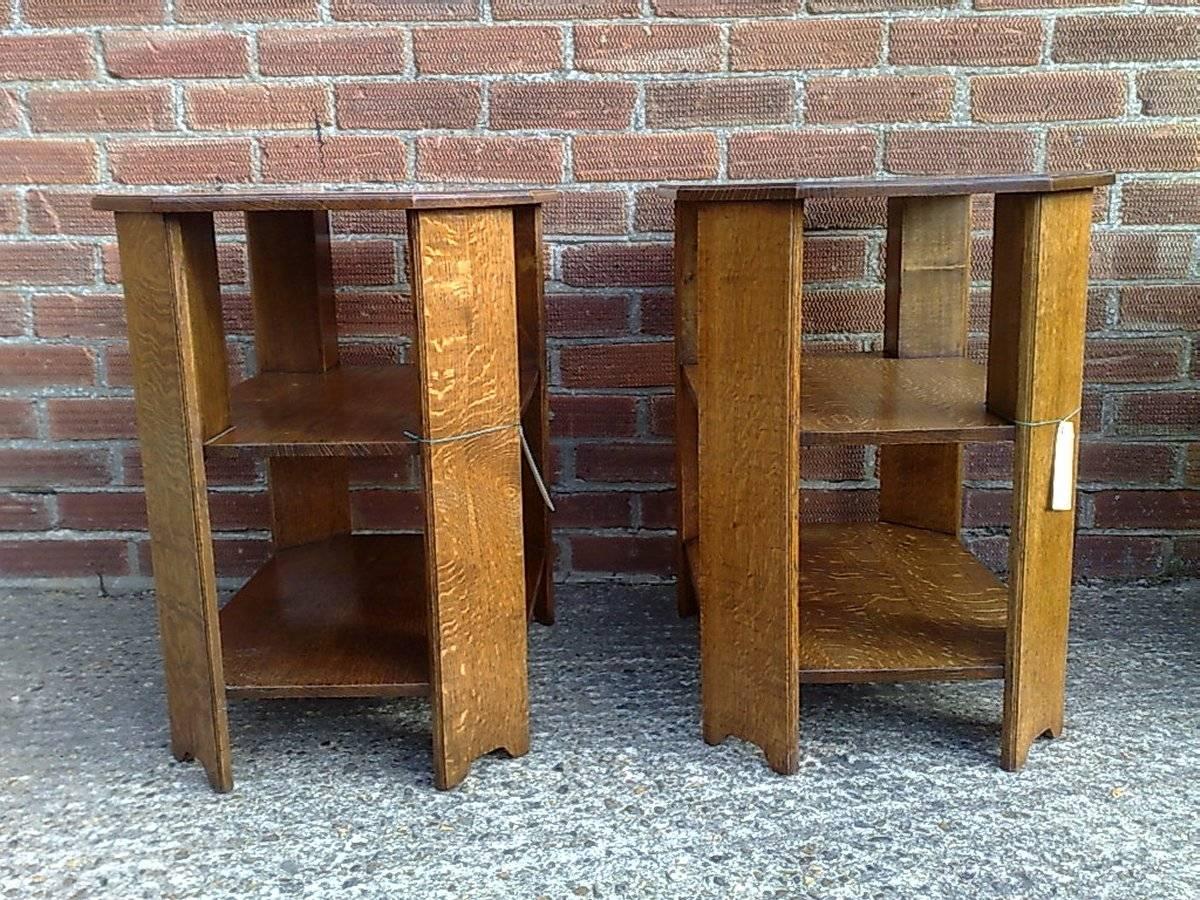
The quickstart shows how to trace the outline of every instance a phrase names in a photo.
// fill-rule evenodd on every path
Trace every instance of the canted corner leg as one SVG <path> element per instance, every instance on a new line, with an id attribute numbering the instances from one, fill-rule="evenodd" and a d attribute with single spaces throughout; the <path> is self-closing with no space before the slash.
<path id="1" fill-rule="evenodd" d="M 410 212 L 409 223 L 422 401 L 426 568 L 429 596 L 430 681 L 433 710 L 435 784 L 445 790 L 461 782 L 475 758 L 501 748 L 516 756 L 528 751 L 527 607 L 522 500 L 521 452 L 516 424 L 520 413 L 518 377 L 512 212 L 506 209 Z"/>

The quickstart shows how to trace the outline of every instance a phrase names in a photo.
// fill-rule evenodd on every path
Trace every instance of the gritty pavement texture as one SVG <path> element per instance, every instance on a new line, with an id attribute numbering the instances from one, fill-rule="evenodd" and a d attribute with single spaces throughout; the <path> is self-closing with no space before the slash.
<path id="1" fill-rule="evenodd" d="M 735 740 L 710 748 L 699 739 L 695 623 L 675 619 L 669 587 L 568 587 L 561 589 L 559 625 L 531 628 L 532 751 L 524 758 L 485 757 L 457 791 L 432 789 L 428 705 L 422 700 L 238 701 L 230 705 L 236 788 L 229 796 L 213 794 L 196 764 L 176 764 L 169 755 L 152 599 L 145 595 L 117 597 L 10 590 L 0 595 L 0 897 L 645 897 L 1196 898 L 1200 890 L 1200 582 L 1174 584 L 1083 588 L 1076 590 L 1066 733 L 1060 740 L 1038 742 L 1021 774 L 998 769 L 1001 683 L 816 686 L 803 690 L 801 773 L 788 779 L 771 773 L 754 748 Z"/>

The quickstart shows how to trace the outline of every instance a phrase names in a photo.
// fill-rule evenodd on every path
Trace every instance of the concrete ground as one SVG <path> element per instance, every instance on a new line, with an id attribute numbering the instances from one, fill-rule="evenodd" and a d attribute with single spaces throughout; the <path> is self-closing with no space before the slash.
<path id="1" fill-rule="evenodd" d="M 243 701 L 230 704 L 236 787 L 230 796 L 211 793 L 197 765 L 175 763 L 169 756 L 153 608 L 149 597 L 7 591 L 0 598 L 0 897 L 645 897 L 1196 898 L 1200 887 L 1200 582 L 1080 589 L 1075 604 L 1066 734 L 1036 746 L 1023 773 L 998 769 L 1000 683 L 811 687 L 803 692 L 802 772 L 791 779 L 772 774 L 755 749 L 734 740 L 712 749 L 699 740 L 695 624 L 674 619 L 670 588 L 563 587 L 559 625 L 531 631 L 532 752 L 521 760 L 487 757 L 456 792 L 440 793 L 431 788 L 428 711 L 424 701 Z"/>

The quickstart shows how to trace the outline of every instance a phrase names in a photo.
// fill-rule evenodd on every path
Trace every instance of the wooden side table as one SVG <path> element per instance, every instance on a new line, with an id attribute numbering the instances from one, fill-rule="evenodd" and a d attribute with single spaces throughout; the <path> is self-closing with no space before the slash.
<path id="1" fill-rule="evenodd" d="M 174 756 L 200 759 L 217 791 L 233 787 L 225 698 L 432 696 L 435 782 L 443 790 L 461 782 L 474 758 L 497 748 L 524 755 L 529 744 L 526 672 L 526 614 L 553 621 L 552 546 L 547 512 L 521 457 L 519 422 L 539 468 L 549 463 L 543 309 L 543 261 L 540 200 L 531 194 L 425 195 L 390 193 L 98 196 L 94 207 L 115 212 L 124 282 Z M 329 234 L 330 210 L 406 209 L 416 319 L 416 365 L 339 366 Z M 274 555 L 218 612 L 204 457 L 248 448 L 267 457 Z M 352 533 L 348 460 L 420 451 L 424 476 L 425 535 Z M 259 374 L 238 384 L 229 384 L 213 220 L 217 211 L 244 212 Z"/>
<path id="2" fill-rule="evenodd" d="M 716 744 L 732 734 L 761 746 L 772 769 L 797 771 L 801 683 L 1004 678 L 1001 765 L 1020 768 L 1035 737 L 1061 733 L 1074 518 L 1073 498 L 1093 188 L 1113 182 L 1108 174 L 804 183 L 679 189 L 676 194 L 677 406 L 681 612 L 699 608 L 704 739 Z M 887 273 L 884 354 L 827 356 L 802 353 L 801 328 L 804 204 L 809 198 L 887 197 Z M 1013 507 L 1008 586 L 998 580 L 959 544 L 963 441 L 1015 441 Z M 805 446 L 879 444 L 880 522 L 800 526 L 800 462 Z M 971 194 L 995 194 L 994 258 L 987 368 L 966 360 Z"/>

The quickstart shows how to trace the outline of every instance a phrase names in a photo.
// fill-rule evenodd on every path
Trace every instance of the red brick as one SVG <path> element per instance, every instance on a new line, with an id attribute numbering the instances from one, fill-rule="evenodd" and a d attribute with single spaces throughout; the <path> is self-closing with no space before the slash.
<path id="1" fill-rule="evenodd" d="M 1172 381 L 1179 377 L 1180 363 L 1185 347 L 1183 339 L 1169 338 L 1146 338 L 1142 339 L 1114 340 L 1110 339 L 1089 341 L 1086 354 L 1085 377 L 1089 382 L 1112 383 L 1151 382 Z"/>
<path id="2" fill-rule="evenodd" d="M 664 386 L 674 384 L 674 346 L 670 342 L 575 345 L 560 349 L 560 372 L 563 386 L 571 388 L 619 388 Z"/>
<path id="3" fill-rule="evenodd" d="M 545 204 L 545 231 L 549 234 L 583 234 L 588 235 L 621 234 L 626 230 L 625 193 L 613 191 L 573 191 L 563 193 Z"/>
<path id="4" fill-rule="evenodd" d="M 187 120 L 196 130 L 237 130 L 302 128 L 308 130 L 331 122 L 325 89 L 320 85 L 234 84 L 230 85 L 188 87 L 186 94 Z"/>
<path id="5" fill-rule="evenodd" d="M 159 32 L 140 31 L 104 33 L 101 37 L 108 74 L 116 78 L 169 78 L 237 76 L 247 74 L 249 70 L 247 39 L 244 35 L 217 31 Z"/>
<path id="6" fill-rule="evenodd" d="M 49 294 L 34 297 L 33 312 L 35 333 L 41 337 L 124 337 L 126 332 L 123 304 L 121 295 L 87 295 Z"/>
<path id="7" fill-rule="evenodd" d="M 0 493 L 0 531 L 24 531 L 45 530 L 51 527 L 52 521 L 48 496 L 22 494 Z"/>
<path id="8" fill-rule="evenodd" d="M 474 19 L 478 14 L 478 0 L 332 0 L 333 18 L 341 20 L 379 21 L 425 21 Z"/>
<path id="9" fill-rule="evenodd" d="M 646 85 L 645 113 L 647 127 L 658 128 L 753 124 L 779 124 L 793 121 L 795 88 L 791 80 L 779 78 L 730 78 L 689 81 L 651 83 Z"/>
<path id="10" fill-rule="evenodd" d="M 1124 113 L 1126 97 L 1125 76 L 1117 72 L 1065 71 L 979 76 L 971 78 L 971 111 L 975 121 L 1000 123 L 1060 121 L 1064 120 L 1118 118 Z"/>
<path id="11" fill-rule="evenodd" d="M 1121 327 L 1137 330 L 1167 329 L 1172 330 L 1193 330 L 1200 321 L 1200 285 L 1139 285 L 1125 288 L 1121 291 L 1119 320 Z"/>
<path id="12" fill-rule="evenodd" d="M 978 10 L 1038 9 L 1059 9 L 1088 6 L 1118 6 L 1123 4 L 1124 0 L 974 0 L 974 8 Z"/>
<path id="13" fill-rule="evenodd" d="M 881 331 L 884 317 L 884 296 L 881 288 L 820 290 L 805 293 L 802 325 L 805 334 L 869 333 Z"/>
<path id="14" fill-rule="evenodd" d="M 1040 60 L 1044 36 L 1042 21 L 1032 17 L 956 17 L 931 19 L 898 19 L 891 24 L 889 62 L 894 64 L 968 66 L 1003 66 L 1036 65 Z"/>
<path id="15" fill-rule="evenodd" d="M 394 129 L 469 128 L 476 126 L 481 110 L 481 91 L 479 85 L 453 81 L 423 81 L 419 82 L 349 83 L 335 86 L 339 127 L 344 128 Z"/>
<path id="16" fill-rule="evenodd" d="M 547 329 L 549 334 L 556 337 L 614 336 L 626 333 L 628 318 L 628 298 L 621 296 L 609 296 L 548 294 L 546 298 L 547 312 Z"/>
<path id="17" fill-rule="evenodd" d="M 846 198 L 806 201 L 805 206 L 805 228 L 813 230 L 859 228 L 882 228 L 886 221 L 886 205 L 882 197 L 866 198 Z"/>
<path id="18" fill-rule="evenodd" d="M 21 399 L 0 397 L 0 438 L 5 439 L 31 438 L 36 436 L 37 430 L 32 401 Z"/>
<path id="19" fill-rule="evenodd" d="M 11 90 L 0 90 L 0 130 L 16 130 L 22 125 L 22 116 L 20 100 Z"/>
<path id="20" fill-rule="evenodd" d="M 406 143 L 402 138 L 388 135 L 335 135 L 322 137 L 265 137 L 261 139 L 263 180 L 267 182 L 398 182 L 406 179 Z"/>
<path id="21" fill-rule="evenodd" d="M 555 436 L 576 437 L 632 437 L 636 431 L 637 421 L 637 399 L 630 396 L 604 396 L 556 395 L 551 399 L 552 431 Z"/>
<path id="22" fill-rule="evenodd" d="M 1007 526 L 1011 520 L 1012 495 L 1010 489 L 987 489 L 971 488 L 966 491 L 963 506 L 963 525 L 967 528 L 978 528 Z"/>
<path id="23" fill-rule="evenodd" d="M 414 330 L 413 308 L 409 296 L 391 292 L 364 291 L 351 293 L 339 291 L 337 299 L 337 322 L 340 335 L 366 335 L 395 336 L 399 334 L 410 335 Z"/>
<path id="24" fill-rule="evenodd" d="M 1123 185 L 1121 193 L 1121 209 L 1122 221 L 1127 224 L 1143 225 L 1166 224 L 1200 224 L 1200 181 L 1177 183 L 1145 182 L 1134 182 Z"/>
<path id="25" fill-rule="evenodd" d="M 92 350 L 79 346 L 6 344 L 0 346 L 0 383 L 7 387 L 38 387 L 54 385 L 90 385 L 94 382 L 95 368 L 95 356 Z"/>
<path id="26" fill-rule="evenodd" d="M 0 485 L 17 488 L 54 489 L 65 486 L 103 485 L 110 480 L 109 463 L 107 453 L 96 450 L 59 449 L 24 449 L 0 448 Z"/>
<path id="27" fill-rule="evenodd" d="M 643 535 L 587 535 L 571 536 L 570 541 L 572 566 L 575 571 L 613 573 L 666 574 L 672 572 L 675 556 L 675 542 L 673 536 Z"/>
<path id="28" fill-rule="evenodd" d="M 1112 231 L 1098 233 L 1093 237 L 1090 273 L 1093 279 L 1113 279 L 1126 280 L 1147 278 L 1186 277 L 1190 269 L 1194 250 L 1194 243 L 1192 234 L 1175 232 Z"/>
<path id="29" fill-rule="evenodd" d="M 1076 577 L 1118 577 L 1126 579 L 1149 576 L 1160 572 L 1163 564 L 1164 544 L 1163 539 L 1145 536 L 1080 534 L 1076 536 L 1074 551 L 1075 555 L 1074 566 Z"/>
<path id="30" fill-rule="evenodd" d="M 99 575 L 117 576 L 129 573 L 127 545 L 123 541 L 109 540 L 81 540 L 75 536 L 63 539 L 12 541 L 0 542 L 0 570 L 12 577 L 93 577 Z"/>
<path id="31" fill-rule="evenodd" d="M 1200 115 L 1200 70 L 1150 70 L 1138 73 L 1136 85 L 1142 114 L 1152 116 L 1189 116 Z"/>
<path id="32" fill-rule="evenodd" d="M 802 131 L 789 130 L 754 133 L 743 132 L 731 134 L 728 139 L 728 165 L 730 179 L 830 177 L 868 175 L 874 171 L 877 136 L 867 131 L 836 132 Z"/>
<path id="33" fill-rule="evenodd" d="M 90 78 L 96 73 L 92 56 L 92 45 L 90 37 L 84 34 L 0 34 L 0 80 L 66 80 Z"/>
<path id="34" fill-rule="evenodd" d="M 357 240 L 353 241 L 335 241 L 332 245 L 334 283 L 340 285 L 392 285 L 395 281 L 395 261 L 394 244 L 389 241 L 378 240 L 372 241 Z"/>
<path id="35" fill-rule="evenodd" d="M 806 19 L 733 23 L 730 41 L 730 63 L 733 71 L 752 71 L 859 68 L 877 64 L 881 56 L 883 24 L 880 20 L 862 19 L 841 19 L 836 21 Z"/>
<path id="36" fill-rule="evenodd" d="M 1200 30 L 1193 15 L 1179 14 L 1173 15 L 1143 14 L 1121 16 L 1106 14 L 1067 16 L 1056 20 L 1051 56 L 1058 62 L 1175 61 L 1200 58 Z"/>
<path id="37" fill-rule="evenodd" d="M 571 80 L 552 82 L 498 82 L 491 85 L 489 101 L 491 127 L 498 129 L 620 129 L 629 128 L 637 95 L 634 83 Z"/>
<path id="38" fill-rule="evenodd" d="M 1035 165 L 1035 136 L 1026 132 L 965 129 L 945 129 L 896 132 L 888 135 L 885 147 L 885 169 L 896 174 L 959 175 L 1020 172 L 1032 170 Z"/>
<path id="39" fill-rule="evenodd" d="M 550 72 L 562 67 L 562 40 L 559 28 L 548 26 L 487 26 L 419 29 L 413 32 L 413 46 L 417 71 L 423 74 L 481 74 Z"/>
<path id="40" fill-rule="evenodd" d="M 175 0 L 174 6 L 176 22 L 185 23 L 237 22 L 314 21 L 318 15 L 318 0 Z"/>
<path id="41" fill-rule="evenodd" d="M 93 253 L 91 247 L 74 244 L 34 241 L 0 242 L 0 284 L 34 285 L 91 282 L 93 278 Z"/>
<path id="42" fill-rule="evenodd" d="M 27 305 L 24 297 L 19 293 L 12 291 L 0 291 L 0 336 L 17 336 L 25 334 L 25 326 Z"/>
<path id="43" fill-rule="evenodd" d="M 1185 474 L 1185 483 L 1190 486 L 1200 486 L 1200 442 L 1188 444 L 1187 450 Z"/>
<path id="44" fill-rule="evenodd" d="M 875 521 L 878 517 L 878 494 L 875 490 L 841 489 L 828 490 L 810 489 L 801 493 L 801 523 L 859 522 Z"/>
<path id="45" fill-rule="evenodd" d="M 500 182 L 559 182 L 562 177 L 563 146 L 561 140 L 525 137 L 422 136 L 417 138 L 417 175 L 420 180 L 470 182 L 477 181 Z"/>
<path id="46" fill-rule="evenodd" d="M 801 476 L 803 480 L 813 482 L 840 482 L 861 480 L 866 474 L 866 457 L 865 448 L 856 446 L 817 446 L 803 447 L 801 454 Z"/>
<path id="47" fill-rule="evenodd" d="M 671 16 L 688 18 L 711 17 L 732 17 L 777 16 L 795 13 L 800 4 L 795 0 L 651 0 L 651 5 L 655 14 L 662 16 Z"/>
<path id="48" fill-rule="evenodd" d="M 80 139 L 12 138 L 0 140 L 0 182 L 12 184 L 50 183 L 55 184 L 92 183 L 97 177 L 96 144 L 91 140 Z"/>
<path id="49" fill-rule="evenodd" d="M 575 66 L 579 71 L 598 72 L 647 72 L 656 73 L 703 72 L 720 70 L 722 63 L 721 36 L 718 26 L 701 24 L 606 25 L 577 25 L 574 30 Z"/>
<path id="50" fill-rule="evenodd" d="M 1194 390 L 1124 393 L 1117 396 L 1115 403 L 1115 433 L 1119 435 L 1137 436 L 1176 435 L 1194 436 L 1196 422 L 1200 420 L 1200 392 Z"/>
<path id="51" fill-rule="evenodd" d="M 570 494 L 556 492 L 554 499 L 556 509 L 552 517 L 554 528 L 622 528 L 632 525 L 632 507 L 631 498 L 636 495 L 605 490 L 604 492 L 585 492 Z"/>
<path id="52" fill-rule="evenodd" d="M 109 142 L 109 162 L 114 181 L 124 184 L 175 184 L 247 182 L 251 180 L 251 142 L 246 139 L 212 140 L 179 140 L 131 139 Z"/>
<path id="53" fill-rule="evenodd" d="M 93 440 L 131 438 L 137 437 L 133 400 L 126 397 L 106 397 L 102 398 L 51 398 L 46 401 L 48 432 L 50 438 L 58 440 Z"/>
<path id="54" fill-rule="evenodd" d="M 657 186 L 639 189 L 635 195 L 635 230 L 642 232 L 669 232 L 674 230 L 674 204 L 672 198 Z"/>
<path id="55" fill-rule="evenodd" d="M 664 336 L 672 336 L 674 331 L 674 298 L 672 292 L 654 293 L 642 293 L 637 303 L 639 325 L 636 332 L 643 335 Z"/>
<path id="56" fill-rule="evenodd" d="M 581 444 L 576 449 L 576 476 L 587 481 L 621 483 L 671 483 L 674 479 L 674 445 L 664 443 L 624 443 L 606 442 L 601 444 Z"/>
<path id="57" fill-rule="evenodd" d="M 805 120 L 811 123 L 842 123 L 920 121 L 944 121 L 949 119 L 954 98 L 954 79 L 942 76 L 909 77 L 893 76 L 872 77 L 835 77 L 810 79 L 805 85 Z"/>
<path id="58" fill-rule="evenodd" d="M 577 135 L 574 139 L 574 174 L 577 181 L 618 181 L 676 179 L 710 179 L 716 176 L 719 164 L 717 140 L 715 134 L 621 134 L 617 135 Z"/>
<path id="59" fill-rule="evenodd" d="M 1104 492 L 1094 494 L 1095 526 L 1103 528 L 1145 528 L 1159 530 L 1200 527 L 1200 491 L 1176 490 L 1163 490 L 1141 491 L 1126 491 Z"/>
<path id="60" fill-rule="evenodd" d="M 1168 482 L 1174 474 L 1177 457 L 1174 445 L 1155 443 L 1123 443 L 1117 444 L 1086 441 L 1080 444 L 1078 474 L 1079 483 L 1095 484 L 1114 483 L 1135 483 L 1156 484 Z"/>
<path id="61" fill-rule="evenodd" d="M 492 0 L 491 6 L 494 18 L 504 20 L 525 20 L 602 19 L 640 16 L 640 0 Z"/>
<path id="62" fill-rule="evenodd" d="M 55 90 L 46 89 L 30 91 L 28 97 L 30 121 L 32 130 L 46 132 L 84 132 L 162 131 L 175 129 L 170 87 L 165 85 L 113 89 Z"/>
<path id="63" fill-rule="evenodd" d="M 402 74 L 406 71 L 407 59 L 403 30 L 391 28 L 322 28 L 268 29 L 259 33 L 259 68 L 264 75 L 340 75 Z"/>
<path id="64" fill-rule="evenodd" d="M 668 242 L 637 244 L 623 243 L 619 244 L 589 243 L 566 247 L 562 253 L 562 281 L 566 284 L 584 287 L 610 287 L 618 286 L 643 287 L 650 285 L 667 285 L 673 283 L 672 247 Z"/>
<path id="65" fill-rule="evenodd" d="M 1113 125 L 1052 128 L 1047 137 L 1047 168 L 1054 171 L 1073 170 L 1160 171 L 1192 171 L 1200 167 L 1200 128 L 1182 125 Z"/>
<path id="66" fill-rule="evenodd" d="M 948 9 L 957 5 L 955 0 L 808 0 L 806 7 L 808 12 L 816 14 L 829 13 L 860 13 L 906 11 L 926 9 Z"/>
<path id="67" fill-rule="evenodd" d="M 24 22 L 30 25 L 44 27 L 59 27 L 125 24 L 159 24 L 165 21 L 165 7 L 164 0 L 62 0 L 22 0 L 21 15 Z"/>
<path id="68" fill-rule="evenodd" d="M 331 217 L 333 234 L 337 235 L 358 234 L 384 234 L 401 239 L 406 233 L 405 211 L 401 210 L 361 210 L 334 211 Z"/>

